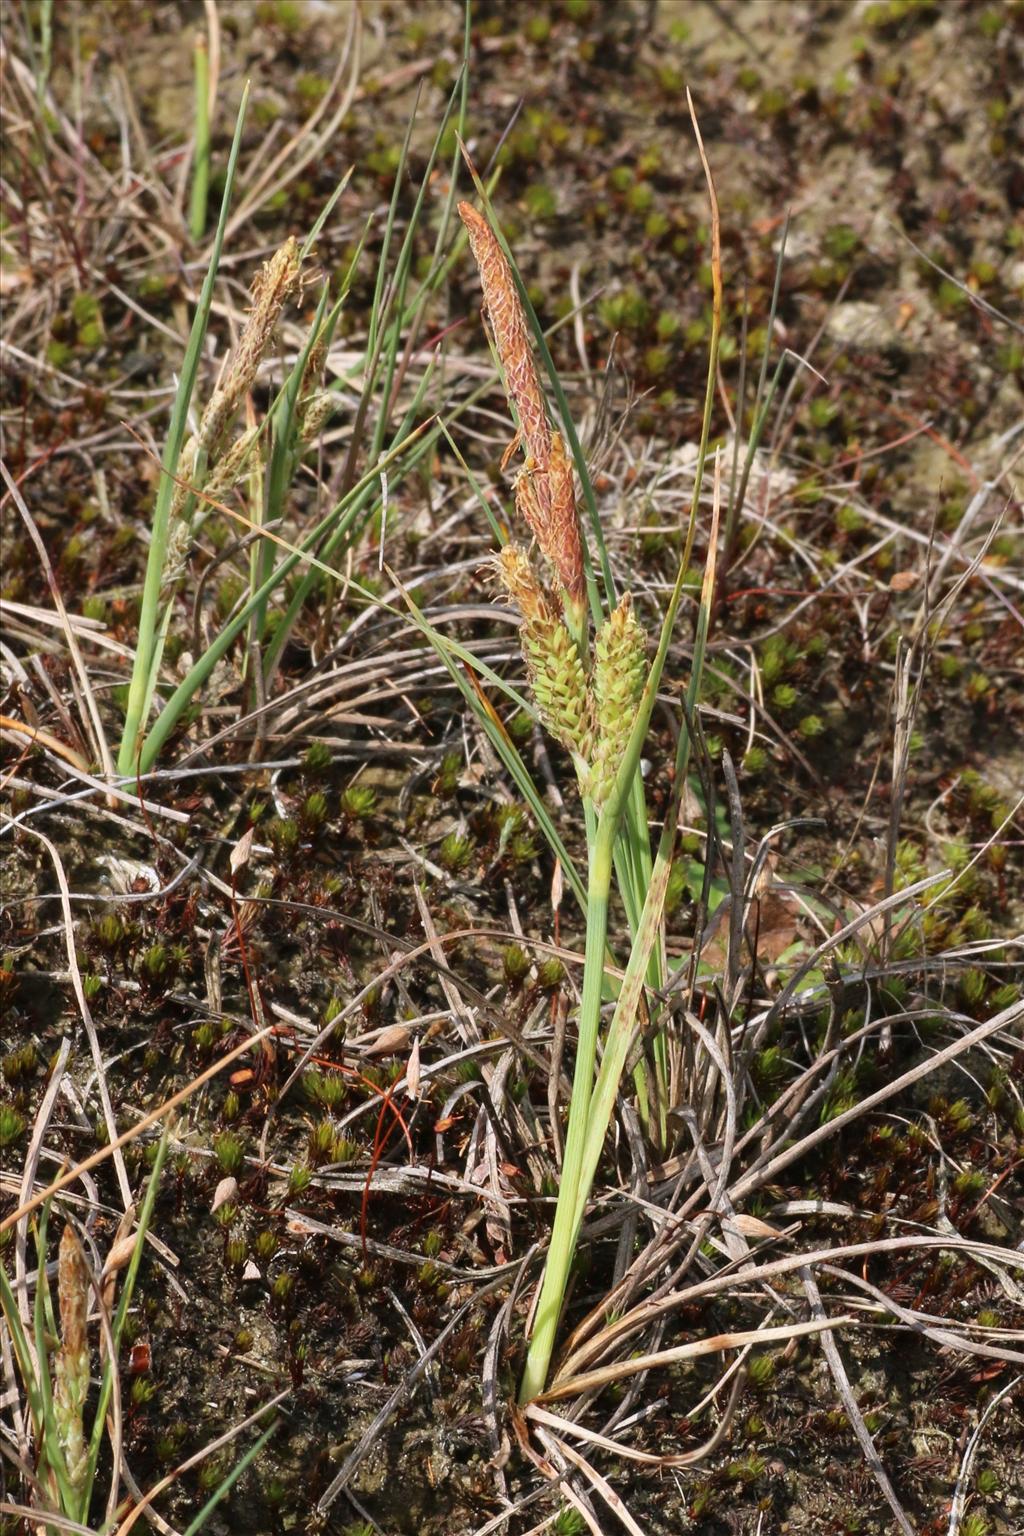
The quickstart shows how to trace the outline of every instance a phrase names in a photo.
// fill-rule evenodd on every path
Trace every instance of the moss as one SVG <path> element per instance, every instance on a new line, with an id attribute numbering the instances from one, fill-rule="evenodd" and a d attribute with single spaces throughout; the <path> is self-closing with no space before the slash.
<path id="1" fill-rule="evenodd" d="M 773 1356 L 769 1354 L 759 1354 L 750 1358 L 747 1364 L 747 1370 L 748 1380 L 753 1388 L 763 1388 L 767 1386 L 773 1381 L 775 1373 L 775 1361 Z"/>
<path id="2" fill-rule="evenodd" d="M 299 0 L 261 0 L 256 9 L 256 19 L 265 25 L 273 25 L 288 33 L 294 34 L 303 29 L 303 12 Z"/>
<path id="3" fill-rule="evenodd" d="M 453 832 L 444 836 L 438 851 L 438 862 L 449 874 L 459 874 L 464 872 L 472 861 L 474 853 L 473 839 L 465 835 Z"/>
<path id="4" fill-rule="evenodd" d="M 565 971 L 561 962 L 552 956 L 541 961 L 537 967 L 538 984 L 542 989 L 552 991 L 557 989 L 565 982 Z"/>
<path id="5" fill-rule="evenodd" d="M 237 1174 L 244 1163 L 244 1147 L 242 1141 L 235 1133 L 224 1130 L 213 1138 L 213 1149 L 216 1160 L 222 1172 L 226 1175 Z"/>
<path id="6" fill-rule="evenodd" d="M 605 296 L 599 301 L 598 312 L 603 324 L 610 330 L 638 331 L 645 326 L 649 317 L 649 303 L 635 287 L 627 286 L 615 294 Z"/>
<path id="7" fill-rule="evenodd" d="M 667 371 L 671 364 L 673 355 L 672 351 L 669 347 L 662 345 L 648 347 L 643 354 L 644 368 L 648 375 L 655 378 L 659 377 Z"/>
<path id="8" fill-rule="evenodd" d="M 544 220 L 553 218 L 557 210 L 557 203 L 554 191 L 545 183 L 535 183 L 528 188 L 524 197 L 524 203 L 527 214 L 534 220 Z"/>
<path id="9" fill-rule="evenodd" d="M 0 1150 L 16 1144 L 23 1136 L 26 1126 L 25 1119 L 12 1104 L 0 1103 Z"/>
<path id="10" fill-rule="evenodd" d="M 757 105 L 757 111 L 760 116 L 767 119 L 780 118 L 788 112 L 790 105 L 790 99 L 788 93 L 780 86 L 770 86 L 760 94 Z"/>
<path id="11" fill-rule="evenodd" d="M 671 63 L 664 63 L 656 68 L 655 77 L 662 92 L 668 97 L 677 98 L 681 96 L 685 87 L 685 77 L 682 70 L 676 65 Z"/>
<path id="12" fill-rule="evenodd" d="M 530 962 L 528 955 L 519 945 L 508 945 L 502 952 L 502 968 L 506 984 L 513 989 L 521 987 L 529 974 Z"/>
<path id="13" fill-rule="evenodd" d="M 633 183 L 626 195 L 626 204 L 632 213 L 646 213 L 651 207 L 654 201 L 654 189 L 646 182 Z"/>
<path id="14" fill-rule="evenodd" d="M 307 796 L 302 807 L 301 818 L 304 826 L 311 830 L 318 828 L 323 825 L 327 818 L 328 812 L 328 804 L 326 795 L 322 791 L 316 790 Z"/>
<path id="15" fill-rule="evenodd" d="M 341 794 L 339 806 L 341 814 L 347 820 L 358 822 L 365 822 L 373 815 L 377 804 L 376 791 L 370 786 L 356 784 L 348 787 Z"/>
<path id="16" fill-rule="evenodd" d="M 295 80 L 294 85 L 295 94 L 302 107 L 307 110 L 316 106 L 326 95 L 330 88 L 330 80 L 325 76 L 314 73 L 308 72 L 299 75 Z"/>

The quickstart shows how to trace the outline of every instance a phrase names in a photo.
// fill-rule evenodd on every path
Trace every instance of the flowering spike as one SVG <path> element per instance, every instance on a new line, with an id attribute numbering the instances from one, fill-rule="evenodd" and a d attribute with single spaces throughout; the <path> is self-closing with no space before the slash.
<path id="1" fill-rule="evenodd" d="M 55 1356 L 53 1399 L 55 1423 L 64 1453 L 68 1476 L 73 1488 L 80 1489 L 83 1485 L 88 1462 L 83 1423 L 83 1409 L 89 1391 L 90 1377 L 87 1325 L 89 1285 L 88 1274 L 81 1248 L 72 1227 L 69 1223 L 64 1229 L 59 1249 L 58 1270 L 58 1291 L 61 1328 L 61 1347 Z"/>
<path id="2" fill-rule="evenodd" d="M 646 676 L 645 637 L 635 615 L 630 594 L 626 593 L 597 634 L 594 653 L 593 688 L 597 742 L 593 758 L 593 796 L 596 803 L 601 805 L 611 792 L 628 740 Z"/>
<path id="3" fill-rule="evenodd" d="M 469 203 L 461 202 L 458 210 L 468 234 L 470 245 L 479 270 L 485 303 L 510 398 L 515 408 L 526 453 L 546 472 L 551 446 L 551 431 L 521 302 L 507 259 L 487 220 Z"/>
<path id="4" fill-rule="evenodd" d="M 515 480 L 516 505 L 555 572 L 567 597 L 575 628 L 582 630 L 585 583 L 582 547 L 575 497 L 572 466 L 561 435 L 550 426 L 520 297 L 507 259 L 488 221 L 468 203 L 458 205 L 480 273 L 484 297 L 509 396 L 519 423 L 517 438 L 526 452 L 526 465 Z"/>
<path id="5" fill-rule="evenodd" d="M 548 474 L 551 509 L 549 547 L 544 551 L 557 571 L 562 585 L 574 603 L 582 605 L 585 591 L 585 579 L 579 523 L 576 504 L 572 465 L 561 434 L 556 431 L 553 435 Z"/>
<path id="6" fill-rule="evenodd" d="M 521 644 L 538 710 L 548 731 L 575 756 L 581 775 L 589 764 L 593 747 L 593 703 L 577 648 L 557 609 L 537 577 L 523 548 L 508 544 L 496 559 L 499 576 L 522 615 Z"/>

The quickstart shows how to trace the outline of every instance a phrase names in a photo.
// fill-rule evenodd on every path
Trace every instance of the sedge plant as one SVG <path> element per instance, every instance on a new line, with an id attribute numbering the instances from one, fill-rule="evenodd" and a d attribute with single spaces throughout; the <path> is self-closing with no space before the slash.
<path id="1" fill-rule="evenodd" d="M 108 1291 L 94 1282 L 73 1224 L 66 1221 L 58 1248 L 56 1309 L 47 1276 L 50 1201 L 45 1203 L 34 1226 L 37 1277 L 30 1319 L 24 1319 L 5 1267 L 0 1267 L 0 1303 L 17 1370 L 24 1390 L 28 1422 L 36 1454 L 34 1514 L 41 1529 L 58 1530 L 43 1517 L 50 1513 L 85 1524 L 92 1504 L 100 1455 L 108 1428 L 108 1410 L 116 1385 L 116 1359 L 132 1298 L 167 1147 L 166 1133 L 158 1145 L 156 1159 L 139 1213 L 134 1242 L 117 1306 L 108 1312 L 108 1337 L 114 1348 L 104 1350 L 98 1398 L 93 1405 L 89 1317 L 93 1295 L 109 1310 Z M 108 1500 L 107 1521 L 113 1516 L 117 1492 L 116 1483 Z"/>
<path id="2" fill-rule="evenodd" d="M 272 687 L 289 636 L 307 604 L 330 582 L 390 491 L 429 453 L 439 427 L 425 418 L 425 398 L 436 369 L 430 364 L 400 409 L 396 405 L 429 300 L 443 282 L 455 253 L 447 253 L 446 231 L 454 210 L 456 161 L 429 269 L 412 291 L 413 257 L 437 157 L 452 120 L 460 132 L 465 126 L 467 79 L 465 59 L 432 145 L 411 217 L 394 264 L 391 253 L 412 128 L 406 137 L 378 260 L 377 281 L 368 319 L 366 357 L 328 388 L 320 384 L 332 339 L 366 240 L 360 241 L 337 295 L 324 284 L 308 334 L 262 420 L 256 420 L 251 391 L 287 303 L 301 291 L 310 250 L 349 178 L 342 181 L 304 241 L 287 239 L 258 272 L 244 325 L 201 412 L 195 408 L 199 366 L 210 323 L 246 109 L 244 92 L 227 166 L 222 203 L 173 404 L 153 514 L 137 639 L 117 768 L 126 778 L 152 771 L 169 739 L 201 698 L 218 665 L 244 637 L 248 705 L 257 712 Z M 202 521 L 215 514 L 230 516 L 255 536 L 245 590 L 215 636 L 171 690 L 164 686 L 162 661 L 177 599 L 187 579 L 189 554 Z M 292 542 L 275 533 L 288 512 L 295 480 L 343 394 L 358 378 L 361 386 L 339 498 Z M 225 505 L 225 498 L 240 493 L 247 509 L 241 513 Z M 244 411 L 247 423 L 239 433 L 235 424 Z"/>
<path id="3" fill-rule="evenodd" d="M 644 989 L 655 973 L 665 906 L 714 592 L 719 476 L 694 639 L 693 659 L 680 726 L 671 801 L 655 855 L 644 815 L 641 847 L 634 815 L 643 808 L 640 758 L 679 613 L 696 529 L 711 414 L 721 312 L 718 206 L 698 133 L 712 204 L 713 325 L 702 436 L 684 549 L 652 658 L 629 593 L 615 594 L 601 545 L 603 587 L 590 564 L 576 501 L 574 467 L 581 467 L 578 439 L 570 456 L 562 432 L 551 420 L 538 372 L 521 284 L 492 220 L 466 202 L 459 206 L 478 268 L 492 336 L 516 428 L 505 462 L 521 447 L 525 459 L 514 480 L 515 504 L 540 556 L 513 542 L 495 557 L 496 575 L 519 615 L 522 650 L 536 716 L 570 756 L 579 786 L 587 844 L 585 955 L 575 1063 L 558 1201 L 519 1396 L 526 1403 L 544 1392 L 576 1245 L 613 1109 L 637 1034 Z M 621 983 L 613 987 L 608 974 L 610 904 L 617 887 L 630 918 L 631 946 Z M 612 1021 L 601 1039 L 602 1005 L 614 996 Z M 635 1073 L 638 1096 L 646 1091 L 646 1078 Z M 599 1044 L 602 1064 L 595 1081 Z"/>
<path id="4" fill-rule="evenodd" d="M 8 1504 L 9 1512 L 23 1516 L 32 1528 L 53 1536 L 65 1529 L 118 1533 L 136 1522 L 133 1515 L 122 1521 L 120 1466 L 116 1456 L 100 1509 L 99 1474 L 105 1462 L 104 1446 L 118 1443 L 120 1417 L 118 1364 L 169 1144 L 167 1128 L 160 1138 L 133 1232 L 121 1227 L 99 1278 L 92 1271 L 72 1220 L 66 1220 L 58 1246 L 56 1303 L 48 1278 L 49 1226 L 53 1205 L 49 1191 L 32 1223 L 37 1263 L 35 1288 L 30 1307 L 24 1309 L 5 1266 L 0 1266 L 0 1308 L 24 1396 L 25 1420 L 36 1462 L 28 1478 L 30 1505 Z M 276 1431 L 279 1421 L 273 1417 L 253 1444 L 221 1475 L 187 1530 L 190 1536 L 198 1536 L 219 1504 Z M 193 1455 L 135 1505 L 135 1516 L 187 1466 L 205 1459 L 212 1446 Z M 115 1306 L 115 1277 L 123 1267 L 124 1274 Z M 97 1391 L 92 1366 L 98 1354 L 100 1366 Z M 92 1325 L 98 1311 L 100 1327 Z"/>

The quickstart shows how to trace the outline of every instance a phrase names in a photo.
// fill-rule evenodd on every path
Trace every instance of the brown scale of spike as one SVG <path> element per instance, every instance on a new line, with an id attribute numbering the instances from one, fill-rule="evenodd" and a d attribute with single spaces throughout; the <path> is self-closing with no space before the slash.
<path id="1" fill-rule="evenodd" d="M 574 601 L 582 602 L 585 589 L 585 581 L 582 548 L 576 503 L 572 464 L 560 433 L 554 432 L 548 474 L 551 519 L 548 547 L 543 550 L 554 567 L 564 588 Z"/>

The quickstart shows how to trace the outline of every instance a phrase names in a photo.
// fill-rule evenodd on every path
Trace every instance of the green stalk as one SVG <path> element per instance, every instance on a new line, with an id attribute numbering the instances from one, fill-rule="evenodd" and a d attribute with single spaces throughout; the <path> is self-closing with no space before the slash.
<path id="1" fill-rule="evenodd" d="M 545 1271 L 520 1392 L 520 1402 L 525 1404 L 537 1396 L 545 1386 L 576 1242 L 576 1199 L 586 1146 L 589 1109 L 599 1031 L 612 868 L 613 822 L 607 813 L 601 817 L 590 851 L 584 974 L 573 1085 L 559 1193 Z"/>
<path id="2" fill-rule="evenodd" d="M 581 1225 L 634 1032 L 646 969 L 660 929 L 674 855 L 674 845 L 691 752 L 690 720 L 694 719 L 699 699 L 715 585 L 719 510 L 719 481 L 716 473 L 716 496 L 694 646 L 693 663 L 674 766 L 673 793 L 663 826 L 636 940 L 633 944 L 605 1044 L 600 1070 L 590 1101 L 586 1143 L 576 1204 L 576 1232 Z"/>
<path id="3" fill-rule="evenodd" d="M 410 120 L 396 173 L 377 271 L 375 290 L 369 316 L 365 375 L 342 481 L 343 493 L 349 490 L 363 438 L 366 419 L 376 391 L 381 402 L 365 462 L 380 469 L 383 446 L 391 421 L 399 345 L 404 326 L 418 324 L 427 301 L 448 272 L 453 256 L 441 261 L 442 234 L 454 204 L 455 170 L 432 265 L 417 296 L 407 305 L 405 301 L 416 236 L 434 164 L 444 133 L 457 99 L 461 101 L 459 123 L 465 123 L 467 66 L 466 60 L 437 132 L 396 263 L 394 277 L 388 292 L 384 284 L 413 126 Z M 299 581 L 264 660 L 264 687 L 269 683 L 296 620 L 321 579 L 315 567 Z M 431 363 L 391 444 L 390 456 L 409 432 L 434 371 Z M 340 549 L 345 535 L 339 531 L 320 552 L 328 564 Z M 351 542 L 359 537 L 369 512 L 359 524 L 350 524 Z M 362 240 L 344 285 L 343 298 L 362 247 Z"/>
<path id="4" fill-rule="evenodd" d="M 520 1403 L 528 1402 L 544 1390 L 579 1228 L 577 1210 L 581 1203 L 583 1159 L 589 1136 L 589 1116 L 604 977 L 604 965 L 613 853 L 625 802 L 635 774 L 653 710 L 682 593 L 684 570 L 680 567 L 657 649 L 613 788 L 604 807 L 590 847 L 585 958 L 576 1062 L 558 1201 L 539 1302 L 520 1391 Z"/>
<path id="5" fill-rule="evenodd" d="M 310 549 L 323 537 L 319 560 L 309 560 L 310 568 L 296 585 L 264 658 L 264 687 L 268 686 L 293 628 L 321 577 L 337 578 L 336 564 L 344 548 L 355 543 L 372 515 L 371 504 L 378 491 L 380 471 L 395 461 L 403 447 L 420 431 L 427 427 L 427 421 L 414 429 L 413 424 L 431 370 L 428 369 L 411 407 L 398 430 L 386 455 L 375 459 L 359 481 L 354 485 L 331 515 L 332 523 L 340 507 L 348 507 L 344 515 L 328 533 L 324 524 L 314 539 L 303 541 L 302 550 Z M 433 425 L 425 441 L 401 467 L 397 479 L 409 473 L 432 444 L 438 429 Z"/>
<path id="6" fill-rule="evenodd" d="M 117 771 L 126 778 L 135 772 L 148 701 L 152 696 L 156 666 L 161 593 L 170 529 L 170 514 L 176 475 L 210 313 L 241 142 L 249 90 L 248 84 L 243 92 L 229 158 L 218 226 L 186 351 L 164 451 L 160 481 L 156 499 L 139 622 L 139 630 Z"/>
<path id="7" fill-rule="evenodd" d="M 53 0 L 42 0 L 40 8 L 40 57 L 36 80 L 38 105 L 42 111 L 44 106 L 47 87 L 52 65 L 52 28 Z"/>
<path id="8" fill-rule="evenodd" d="M 48 1202 L 44 1207 L 36 1232 L 38 1275 L 33 1311 L 34 1353 L 22 1321 L 5 1266 L 0 1264 L 0 1308 L 9 1332 L 14 1356 L 25 1388 L 39 1460 L 40 1484 L 47 1486 L 47 1471 L 51 1472 L 56 1485 L 56 1509 L 63 1514 L 73 1514 L 76 1501 L 56 1421 L 50 1376 L 47 1337 L 55 1338 L 58 1332 L 46 1277 L 46 1229 L 50 1207 Z"/>
<path id="9" fill-rule="evenodd" d="M 40 1377 L 35 1372 L 32 1349 L 19 1314 L 17 1302 L 4 1265 L 0 1265 L 0 1304 L 10 1336 L 14 1357 L 25 1388 L 32 1424 L 33 1437 L 39 1453 L 41 1479 L 45 1479 L 45 1468 L 52 1470 L 56 1483 L 60 1510 L 65 1513 L 74 1507 L 74 1493 L 69 1480 L 48 1394 L 49 1388 L 47 1356 L 40 1359 Z M 45 1266 L 40 1271 L 40 1285 L 45 1284 Z M 46 1380 L 46 1393 L 42 1387 Z"/>
<path id="10" fill-rule="evenodd" d="M 677 753 L 674 793 L 614 1013 L 596 1086 L 592 1088 L 602 990 L 612 854 L 625 801 L 648 726 L 681 599 L 687 564 L 680 565 L 657 651 L 615 788 L 604 808 L 591 854 L 584 975 L 576 1065 L 558 1201 L 541 1292 L 519 1397 L 524 1405 L 544 1391 L 572 1260 L 629 1048 L 643 984 L 658 935 L 672 863 L 676 828 L 689 760 L 689 733 L 684 716 Z M 690 713 L 697 707 L 714 581 L 718 516 L 715 507 L 687 702 Z M 698 464 L 698 480 L 702 475 L 703 452 Z M 717 356 L 716 336 L 712 343 L 713 356 Z"/>
<path id="11" fill-rule="evenodd" d="M 44 1206 L 37 1226 L 36 1243 L 38 1262 L 37 1287 L 33 1312 L 36 1358 L 38 1362 L 43 1436 L 47 1463 L 57 1482 L 59 1494 L 59 1507 L 62 1513 L 71 1513 L 75 1510 L 76 1497 L 59 1428 L 55 1407 L 47 1338 L 59 1339 L 60 1331 L 55 1316 L 46 1271 L 47 1249 L 47 1234 L 50 1206 L 48 1201 Z"/>
<path id="12" fill-rule="evenodd" d="M 209 68 L 209 58 L 207 40 L 201 32 L 195 38 L 193 53 L 195 96 L 195 138 L 189 224 L 193 240 L 200 241 L 205 234 L 210 171 Z"/>
<path id="13" fill-rule="evenodd" d="M 297 410 L 302 382 L 313 347 L 324 329 L 327 346 L 334 328 L 325 318 L 330 289 L 325 286 L 304 345 L 278 398 L 270 412 L 270 456 L 264 479 L 264 504 L 258 509 L 257 522 L 262 525 L 281 519 L 285 510 L 287 494 L 301 451 L 298 436 Z M 270 540 L 257 541 L 251 568 L 256 576 L 251 586 L 261 589 L 270 574 L 273 563 L 273 547 Z M 264 596 L 252 617 L 250 628 L 253 648 L 262 646 L 266 626 L 267 600 Z M 334 306 L 330 320 L 335 323 L 341 307 L 341 299 Z"/>

